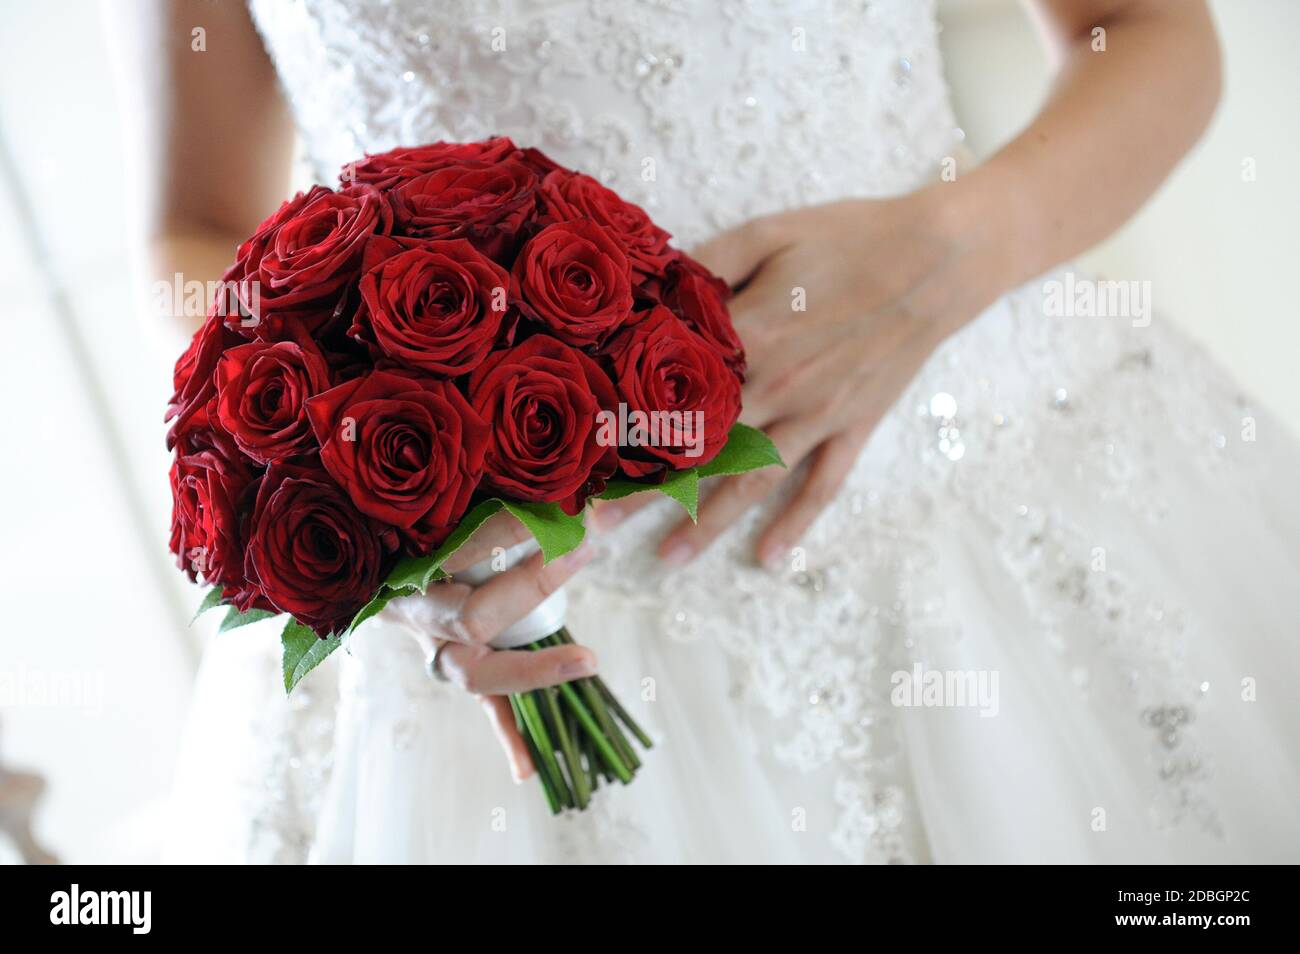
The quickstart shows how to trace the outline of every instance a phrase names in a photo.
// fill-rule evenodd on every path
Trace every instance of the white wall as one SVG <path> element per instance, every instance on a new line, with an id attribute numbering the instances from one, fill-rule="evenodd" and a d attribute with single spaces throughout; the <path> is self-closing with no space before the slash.
<path id="1" fill-rule="evenodd" d="M 3 464 L 0 475 L 0 756 L 11 766 L 38 768 L 51 786 L 37 823 L 42 839 L 66 860 L 128 859 L 147 855 L 148 847 L 131 834 L 134 819 L 149 815 L 168 783 L 192 673 L 183 627 L 197 596 L 167 560 L 167 466 L 161 417 L 168 393 L 169 361 L 146 342 L 133 308 L 123 240 L 125 210 L 116 117 L 97 4 L 86 0 L 59 4 L 7 1 L 0 15 L 0 135 L 17 171 L 0 183 L 0 407 L 4 408 Z M 39 229 L 35 246 L 18 205 L 29 203 Z M 44 693 L 53 686 L 67 693 L 51 701 Z"/>
<path id="2" fill-rule="evenodd" d="M 1242 383 L 1300 433 L 1300 421 L 1285 412 L 1297 403 L 1295 363 L 1300 356 L 1300 309 L 1288 286 L 1300 251 L 1296 222 L 1300 214 L 1300 180 L 1293 167 L 1300 150 L 1300 58 L 1295 53 L 1300 34 L 1300 4 L 1294 0 L 1216 0 L 1212 4 L 1225 52 L 1225 88 L 1220 108 L 1204 139 L 1153 199 L 1126 227 L 1080 260 L 1083 266 L 1108 278 L 1150 280 L 1156 315 L 1176 322 L 1207 345 Z M 968 142 L 981 157 L 989 155 L 1031 117 L 1047 91 L 1047 67 L 1029 23 L 1016 0 L 940 0 L 949 83 Z M 1243 161 L 1254 159 L 1257 180 L 1243 181 Z"/>

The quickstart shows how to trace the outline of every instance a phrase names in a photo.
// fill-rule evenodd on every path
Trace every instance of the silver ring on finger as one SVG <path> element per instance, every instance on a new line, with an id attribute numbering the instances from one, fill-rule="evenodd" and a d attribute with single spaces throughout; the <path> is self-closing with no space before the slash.
<path id="1" fill-rule="evenodd" d="M 441 641 L 435 650 L 426 657 L 425 664 L 426 672 L 433 680 L 441 682 L 449 682 L 450 680 L 442 670 L 440 663 L 440 658 L 443 651 L 450 643 L 447 641 Z"/>

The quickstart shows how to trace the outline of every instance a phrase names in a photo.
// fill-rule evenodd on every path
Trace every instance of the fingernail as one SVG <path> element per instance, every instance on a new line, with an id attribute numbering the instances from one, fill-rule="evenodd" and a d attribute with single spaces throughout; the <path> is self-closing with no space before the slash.
<path id="1" fill-rule="evenodd" d="M 582 678 L 593 675 L 596 670 L 594 658 L 587 656 L 581 659 L 562 664 L 559 668 L 559 675 L 566 679 Z"/>
<path id="2" fill-rule="evenodd" d="M 576 549 L 565 555 L 558 560 L 564 569 L 575 569 L 585 564 L 589 560 L 592 555 L 593 549 L 589 543 L 584 542 Z"/>
<path id="3" fill-rule="evenodd" d="M 760 561 L 767 570 L 777 570 L 783 562 L 788 551 L 788 546 L 782 542 L 771 544 L 764 548 L 760 555 Z"/>
<path id="4" fill-rule="evenodd" d="M 694 555 L 694 549 L 691 545 L 684 543 L 678 543 L 666 552 L 662 558 L 663 562 L 669 566 L 680 566 L 690 561 Z"/>

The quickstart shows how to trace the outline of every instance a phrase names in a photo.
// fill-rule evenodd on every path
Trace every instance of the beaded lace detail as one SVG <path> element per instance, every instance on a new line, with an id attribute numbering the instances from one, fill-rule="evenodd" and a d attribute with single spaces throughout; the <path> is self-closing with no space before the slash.
<path id="1" fill-rule="evenodd" d="M 738 703 L 760 705 L 783 729 L 762 742 L 778 760 L 799 771 L 834 769 L 834 848 L 853 861 L 908 861 L 925 850 L 889 695 L 889 673 L 930 658 L 961 637 L 961 621 L 948 610 L 944 542 L 957 521 L 986 531 L 989 558 L 1019 592 L 1036 631 L 1015 638 L 1045 640 L 1089 700 L 1131 709 L 1134 731 L 1151 739 L 1152 802 L 1167 820 L 1217 824 L 1197 785 L 1208 770 L 1192 739 L 1199 686 L 1179 665 L 1186 622 L 1132 566 L 1098 571 L 1089 530 L 1055 504 L 1053 460 L 1100 503 L 1127 507 L 1134 519 L 1158 526 L 1162 513 L 1159 459 L 1146 437 L 1155 419 L 1210 472 L 1231 464 L 1230 432 L 1245 411 L 1224 375 L 1158 323 L 1137 329 L 1117 319 L 1047 319 L 1038 282 L 1008 296 L 937 352 L 876 433 L 841 494 L 779 578 L 751 566 L 751 531 L 773 508 L 760 507 L 685 572 L 665 573 L 652 557 L 652 532 L 677 518 L 668 502 L 641 514 L 601 543 L 606 552 L 572 589 L 576 612 L 598 605 L 660 614 L 665 639 L 714 638 L 735 658 Z M 252 0 L 254 16 L 280 71 L 316 177 L 330 183 L 346 161 L 400 144 L 505 134 L 592 173 L 645 208 L 686 247 L 757 214 L 849 196 L 896 194 L 934 178 L 960 141 L 944 86 L 931 1 L 780 2 L 769 0 L 546 1 Z M 611 831 L 636 825 L 603 815 L 598 823 Z"/>
<path id="2" fill-rule="evenodd" d="M 312 170 L 320 181 L 332 182 L 344 164 L 370 152 L 437 139 L 474 140 L 502 132 L 599 177 L 624 196 L 643 205 L 685 248 L 756 214 L 854 195 L 899 193 L 934 175 L 961 135 L 954 129 L 942 76 L 931 3 L 900 0 L 877 2 L 738 0 L 562 0 L 423 3 L 418 0 L 254 0 L 252 6 L 296 115 Z"/>
<path id="3" fill-rule="evenodd" d="M 962 622 L 948 609 L 944 541 L 974 520 L 987 533 L 990 560 L 1013 583 L 1033 630 L 1007 636 L 1045 642 L 1082 696 L 1100 712 L 1116 705 L 1131 713 L 1133 735 L 1148 738 L 1150 809 L 1160 825 L 1192 823 L 1218 834 L 1218 820 L 1202 789 L 1211 767 L 1194 742 L 1195 705 L 1207 687 L 1182 667 L 1188 620 L 1137 567 L 1108 568 L 1089 527 L 1058 503 L 1056 471 L 1063 467 L 1096 498 L 1156 532 L 1164 515 L 1162 464 L 1169 450 L 1150 447 L 1151 422 L 1167 422 L 1182 461 L 1222 480 L 1221 493 L 1240 493 L 1249 486 L 1226 438 L 1252 410 L 1228 379 L 1193 346 L 1155 326 L 1138 330 L 1106 319 L 1085 319 L 1083 325 L 1043 317 L 1039 284 L 1015 291 L 937 352 L 875 434 L 836 501 L 823 513 L 779 579 L 752 564 L 753 535 L 776 509 L 760 506 L 685 571 L 664 573 L 637 542 L 615 539 L 608 559 L 594 561 L 591 584 L 575 595 L 603 601 L 616 592 L 623 603 L 659 613 L 664 635 L 677 639 L 717 638 L 739 662 L 741 694 L 790 728 L 767 743 L 779 760 L 802 772 L 836 767 L 835 796 L 840 812 L 831 840 L 851 861 L 908 861 L 925 840 L 908 793 L 897 716 L 889 698 L 890 674 L 938 658 L 962 636 Z M 649 523 L 673 523 L 679 517 L 666 503 L 638 529 L 654 540 Z"/>

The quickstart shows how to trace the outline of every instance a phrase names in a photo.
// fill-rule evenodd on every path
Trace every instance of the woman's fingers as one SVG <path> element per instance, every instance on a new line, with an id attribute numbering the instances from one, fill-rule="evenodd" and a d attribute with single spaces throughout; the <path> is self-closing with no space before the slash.
<path id="1" fill-rule="evenodd" d="M 735 287 L 741 284 L 757 271 L 764 259 L 783 246 L 773 217 L 751 220 L 735 228 L 722 233 L 703 245 L 692 250 L 691 255 L 711 271 L 725 280 L 729 286 Z"/>
<path id="2" fill-rule="evenodd" d="M 527 746 L 517 728 L 509 700 L 504 696 L 482 696 L 480 701 L 509 763 L 512 777 L 517 782 L 521 782 L 531 776 L 535 770 Z"/>
<path id="3" fill-rule="evenodd" d="M 787 475 L 786 471 L 776 467 L 768 467 L 724 479 L 700 505 L 698 522 L 683 521 L 667 535 L 658 548 L 659 557 L 672 566 L 679 566 L 692 560 L 747 510 L 773 492 Z M 793 469 L 806 454 L 812 443 L 808 435 L 813 424 L 806 421 L 784 421 L 770 429 L 768 435 L 776 446 L 788 468 Z"/>
<path id="4" fill-rule="evenodd" d="M 870 425 L 861 425 L 830 438 L 816 449 L 809 469 L 800 488 L 784 509 L 763 532 L 757 544 L 756 556 L 763 565 L 774 569 L 799 541 L 817 517 L 834 499 L 872 431 L 875 423 L 874 417 Z"/>
<path id="5" fill-rule="evenodd" d="M 529 531 L 510 513 L 502 511 L 487 520 L 462 547 L 449 557 L 443 567 L 446 571 L 453 574 L 491 557 L 497 548 L 508 549 L 531 538 Z"/>
<path id="6" fill-rule="evenodd" d="M 462 609 L 472 592 L 472 587 L 449 581 L 443 581 L 431 585 L 426 593 L 400 597 L 390 600 L 379 615 L 379 619 L 401 626 L 415 638 L 426 658 L 432 655 L 437 641 L 468 642 L 469 638 L 459 623 Z"/>
<path id="7" fill-rule="evenodd" d="M 650 492 L 642 492 L 614 500 L 596 500 L 591 503 L 595 521 L 595 529 L 601 533 L 611 530 L 636 512 L 656 500 L 658 495 Z"/>
<path id="8" fill-rule="evenodd" d="M 448 643 L 438 656 L 439 669 L 451 682 L 468 692 L 479 695 L 507 695 L 559 684 L 592 675 L 596 672 L 596 657 L 590 649 L 575 644 L 538 650 L 493 650 L 485 646 Z"/>
<path id="9" fill-rule="evenodd" d="M 576 549 L 544 566 L 541 552 L 536 554 L 516 567 L 502 572 L 486 583 L 472 590 L 462 607 L 457 624 L 466 641 L 486 644 L 553 594 L 592 556 L 593 548 L 588 542 Z"/>
<path id="10" fill-rule="evenodd" d="M 510 766 L 512 777 L 519 782 L 535 772 L 528 750 L 517 729 L 507 695 L 559 684 L 595 674 L 596 658 L 589 648 L 569 645 L 537 651 L 495 651 L 486 644 L 550 596 L 590 558 L 592 548 L 587 545 L 544 566 L 540 552 L 476 588 L 452 581 L 437 582 L 426 594 L 392 600 L 382 614 L 413 632 L 428 658 L 434 658 L 437 645 L 446 643 L 436 657 L 440 672 L 463 690 L 478 695 Z M 527 530 L 511 515 L 504 513 L 492 517 L 444 566 L 451 573 L 488 559 L 498 547 L 507 549 L 531 538 Z"/>
<path id="11" fill-rule="evenodd" d="M 554 592 L 590 559 L 592 548 L 585 544 L 576 550 L 544 566 L 540 552 L 476 588 L 449 580 L 432 584 L 427 592 L 393 599 L 382 612 L 380 617 L 402 626 L 413 634 L 428 656 L 436 640 L 477 645 L 489 643 L 511 624 L 521 619 Z"/>

